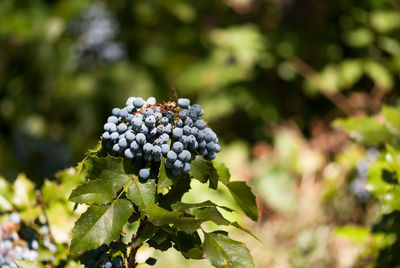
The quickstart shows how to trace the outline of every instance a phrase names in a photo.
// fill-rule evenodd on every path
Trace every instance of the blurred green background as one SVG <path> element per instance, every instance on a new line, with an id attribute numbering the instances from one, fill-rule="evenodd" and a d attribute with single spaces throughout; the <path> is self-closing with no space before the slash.
<path id="1" fill-rule="evenodd" d="M 94 147 L 102 132 L 102 127 L 112 108 L 122 106 L 129 96 L 156 97 L 158 101 L 166 101 L 173 97 L 172 87 L 176 87 L 179 97 L 186 97 L 203 106 L 206 120 L 219 136 L 223 146 L 218 161 L 224 161 L 231 170 L 233 179 L 250 181 L 258 197 L 261 219 L 255 224 L 239 219 L 261 236 L 262 244 L 248 237 L 248 243 L 258 267 L 353 267 L 366 246 L 362 243 L 367 235 L 360 226 L 370 224 L 379 210 L 365 188 L 366 165 L 375 159 L 377 154 L 373 149 L 351 144 L 345 134 L 331 128 L 331 122 L 338 117 L 375 114 L 385 102 L 394 105 L 400 104 L 396 85 L 399 79 L 400 61 L 400 0 L 219 0 L 215 1 L 153 0 L 144 1 L 32 0 L 0 0 L 0 173 L 12 182 L 21 171 L 40 185 L 47 178 L 52 179 L 56 171 L 72 166 L 84 157 L 85 150 Z M 194 185 L 187 199 L 213 196 L 223 202 L 229 202 L 223 192 L 209 193 L 199 185 Z M 183 259 L 171 253 L 163 261 L 175 267 L 189 266 Z M 355 236 L 355 242 L 345 238 L 349 233 Z M 196 261 L 190 263 L 193 267 L 205 265 Z"/>

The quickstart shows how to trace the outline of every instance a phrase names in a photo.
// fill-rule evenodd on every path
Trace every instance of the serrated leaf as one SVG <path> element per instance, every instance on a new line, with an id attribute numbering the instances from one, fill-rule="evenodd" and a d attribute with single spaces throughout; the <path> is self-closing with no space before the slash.
<path id="1" fill-rule="evenodd" d="M 141 183 L 137 178 L 135 178 L 132 183 L 129 187 L 127 193 L 127 197 L 141 209 L 144 209 L 147 205 L 156 203 L 155 202 L 156 190 L 156 186 L 154 181 L 153 180 L 149 180 L 145 183 Z"/>
<path id="2" fill-rule="evenodd" d="M 97 204 L 106 204 L 112 201 L 116 196 L 116 190 L 112 186 L 112 185 L 103 181 L 96 180 L 92 180 L 79 186 L 73 190 L 68 200 L 76 203 Z"/>
<path id="3" fill-rule="evenodd" d="M 219 233 L 204 233 L 204 252 L 206 256 L 214 266 L 218 268 L 231 267 L 240 267 L 247 268 L 254 267 L 253 261 L 249 251 L 246 246 L 242 243 L 231 239 L 227 236 L 223 234 Z"/>
<path id="4" fill-rule="evenodd" d="M 212 162 L 199 158 L 195 159 L 191 164 L 190 176 L 198 180 L 203 183 L 207 182 L 208 179 L 210 183 L 210 188 L 215 189 L 217 189 L 218 183 L 218 176 L 217 171 L 214 167 Z"/>
<path id="5" fill-rule="evenodd" d="M 74 254 L 89 250 L 98 247 L 102 244 L 108 244 L 113 240 L 118 239 L 123 226 L 134 211 L 132 204 L 127 200 L 120 199 L 107 206 L 101 206 L 93 205 L 89 207 L 87 211 L 83 214 L 81 216 L 76 223 L 72 231 L 72 239 L 70 252 Z"/>
<path id="6" fill-rule="evenodd" d="M 85 166 L 88 172 L 89 179 L 99 179 L 111 184 L 116 191 L 117 191 L 131 179 L 133 175 L 131 174 L 127 174 L 124 168 L 124 163 L 123 158 L 118 158 L 110 156 L 105 157 L 89 157 L 85 162 Z"/>
<path id="7" fill-rule="evenodd" d="M 226 220 L 220 212 L 214 207 L 206 207 L 208 208 L 203 208 L 194 210 L 194 214 L 196 218 L 197 219 L 201 219 L 205 221 L 211 221 L 218 225 L 230 225 L 231 223 L 230 221 Z"/>
<path id="8" fill-rule="evenodd" d="M 233 212 L 233 210 L 228 207 L 224 206 L 220 206 L 214 203 L 209 200 L 199 203 L 187 203 L 179 202 L 179 201 L 171 205 L 171 208 L 175 211 L 183 211 L 188 212 L 190 209 L 195 208 L 215 207 L 219 207 L 224 209 L 230 212 Z"/>
<path id="9" fill-rule="evenodd" d="M 34 261 L 20 260 L 14 260 L 15 263 L 18 268 L 45 268 L 45 266 L 39 262 L 38 261 L 32 262 Z"/>
<path id="10" fill-rule="evenodd" d="M 146 206 L 144 210 L 146 215 L 148 216 L 149 220 L 153 225 L 158 226 L 159 226 L 172 223 L 179 217 L 184 213 L 180 212 L 176 212 L 167 210 L 158 206 L 154 204 L 150 204 Z"/>
<path id="11" fill-rule="evenodd" d="M 172 178 L 170 178 L 168 173 L 166 172 L 165 163 L 164 159 L 162 159 L 159 171 L 158 180 L 158 188 L 167 188 L 173 185 L 173 181 Z"/>
<path id="12" fill-rule="evenodd" d="M 236 202 L 245 213 L 250 218 L 255 221 L 258 219 L 258 210 L 255 196 L 252 192 L 250 187 L 245 183 L 247 182 L 239 181 L 231 181 L 226 184 L 226 185 Z"/>
<path id="13" fill-rule="evenodd" d="M 218 176 L 220 181 L 225 184 L 229 182 L 230 178 L 230 172 L 228 168 L 223 162 L 214 162 L 214 167 L 216 168 Z"/>
<path id="14" fill-rule="evenodd" d="M 259 238 L 258 238 L 248 229 L 242 226 L 237 222 L 233 222 L 232 221 L 231 226 L 233 226 L 245 232 L 250 235 L 256 239 L 261 242 Z"/>
<path id="15" fill-rule="evenodd" d="M 394 137 L 384 125 L 379 123 L 375 118 L 369 117 L 365 117 L 363 118 L 348 118 L 335 120 L 333 124 L 334 127 L 344 130 L 349 133 L 350 136 L 358 142 L 365 144 L 374 145 L 378 145 L 389 141 Z"/>

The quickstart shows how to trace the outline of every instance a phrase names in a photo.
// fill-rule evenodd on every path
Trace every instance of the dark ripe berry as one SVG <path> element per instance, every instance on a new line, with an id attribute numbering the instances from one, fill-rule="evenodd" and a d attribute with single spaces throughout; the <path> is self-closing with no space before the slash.
<path id="1" fill-rule="evenodd" d="M 151 257 L 146 260 L 146 264 L 147 264 L 152 266 L 156 264 L 157 261 L 158 260 L 152 257 Z"/>
<path id="2" fill-rule="evenodd" d="M 150 175 L 150 171 L 147 169 L 144 168 L 140 170 L 139 173 L 139 177 L 143 179 L 147 179 Z"/>
<path id="3" fill-rule="evenodd" d="M 186 98 L 181 98 L 179 99 L 178 100 L 178 105 L 183 108 L 188 108 L 188 107 L 190 104 L 190 100 Z"/>
<path id="4" fill-rule="evenodd" d="M 150 170 L 143 168 L 138 172 L 141 179 L 156 178 L 158 174 L 161 160 L 165 157 L 165 166 L 176 176 L 184 172 L 189 172 L 190 168 L 190 163 L 198 154 L 211 161 L 221 149 L 218 143 L 218 139 L 216 135 L 211 129 L 207 127 L 204 121 L 200 119 L 204 112 L 198 104 L 190 105 L 190 99 L 180 98 L 177 104 L 170 102 L 163 104 L 157 104 L 155 98 L 151 97 L 145 101 L 139 97 L 129 97 L 126 102 L 126 107 L 113 109 L 112 115 L 107 118 L 107 122 L 104 126 L 104 132 L 102 136 L 105 148 L 111 149 L 113 156 L 120 156 L 133 161 L 136 167 L 151 167 Z"/>

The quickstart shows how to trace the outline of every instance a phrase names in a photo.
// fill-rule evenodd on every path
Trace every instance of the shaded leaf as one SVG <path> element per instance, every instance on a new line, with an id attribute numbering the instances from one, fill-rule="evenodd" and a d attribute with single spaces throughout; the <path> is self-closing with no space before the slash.
<path id="1" fill-rule="evenodd" d="M 192 233 L 199 229 L 202 222 L 204 222 L 204 220 L 202 219 L 197 219 L 189 217 L 182 217 L 178 218 L 173 221 L 174 225 L 173 226 L 180 231 L 182 231 L 186 233 Z"/>
<path id="2" fill-rule="evenodd" d="M 196 208 L 215 207 L 219 207 L 224 209 L 230 212 L 233 212 L 233 210 L 228 207 L 224 206 L 220 206 L 208 200 L 200 203 L 187 203 L 179 202 L 179 201 L 171 205 L 171 208 L 175 211 L 183 211 L 187 212 L 192 208 Z"/>
<path id="3" fill-rule="evenodd" d="M 188 234 L 184 232 L 177 232 L 177 235 L 173 237 L 174 244 L 174 248 L 175 248 L 179 251 L 180 251 L 183 256 L 188 259 L 202 259 L 203 257 L 203 253 L 201 240 L 197 232 L 191 233 L 193 234 Z"/>
<path id="4" fill-rule="evenodd" d="M 205 160 L 201 158 L 198 158 L 192 162 L 191 165 L 190 175 L 201 182 L 204 183 L 208 180 L 210 181 L 210 188 L 215 189 L 217 189 L 218 183 L 218 176 L 217 171 L 214 167 L 212 162 L 208 161 Z"/>
<path id="5" fill-rule="evenodd" d="M 132 183 L 129 187 L 127 193 L 127 197 L 141 209 L 143 209 L 149 204 L 155 204 L 156 186 L 154 180 L 147 180 L 147 182 L 143 183 L 142 183 L 136 178 L 135 178 Z"/>
<path id="6" fill-rule="evenodd" d="M 239 181 L 231 181 L 226 184 L 226 185 L 236 202 L 245 213 L 247 216 L 256 221 L 258 217 L 258 210 L 255 196 L 252 192 L 250 187 L 245 183 L 247 182 Z"/>
<path id="7" fill-rule="evenodd" d="M 72 239 L 70 251 L 72 253 L 78 253 L 98 247 L 102 244 L 108 244 L 113 240 L 118 239 L 123 226 L 134 211 L 132 204 L 127 200 L 120 199 L 109 205 L 103 206 L 91 205 L 84 214 L 83 213 L 76 223 L 72 231 Z"/>
<path id="8" fill-rule="evenodd" d="M 116 190 L 112 186 L 112 185 L 103 181 L 93 180 L 79 186 L 75 189 L 74 189 L 69 197 L 69 201 L 77 203 L 96 204 L 105 204 L 111 202 L 116 196 Z"/>
<path id="9" fill-rule="evenodd" d="M 159 206 L 165 208 L 170 208 L 171 204 L 175 203 L 181 200 L 182 196 L 190 189 L 190 178 L 188 174 L 183 174 L 178 177 L 177 178 L 176 176 L 177 180 L 166 195 L 161 196 L 158 200 Z"/>
<path id="10" fill-rule="evenodd" d="M 230 225 L 231 223 L 230 221 L 226 220 L 220 212 L 214 207 L 208 207 L 206 208 L 196 209 L 194 212 L 196 219 L 201 219 L 205 221 L 211 221 L 218 225 Z"/>
<path id="11" fill-rule="evenodd" d="M 204 252 L 206 256 L 214 266 L 218 268 L 229 267 L 244 267 L 242 268 L 254 267 L 253 261 L 249 251 L 246 246 L 242 243 L 231 239 L 227 236 L 223 234 L 213 232 L 215 233 L 204 233 Z"/>

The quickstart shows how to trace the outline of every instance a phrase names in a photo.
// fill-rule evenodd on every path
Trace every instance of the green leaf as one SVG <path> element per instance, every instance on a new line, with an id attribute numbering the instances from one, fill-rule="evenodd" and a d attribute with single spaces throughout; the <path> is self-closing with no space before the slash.
<path id="1" fill-rule="evenodd" d="M 226 184 L 226 185 L 236 202 L 245 213 L 245 214 L 253 220 L 256 221 L 258 217 L 258 210 L 255 196 L 252 192 L 250 187 L 245 183 L 247 182 L 239 181 L 231 181 Z"/>
<path id="2" fill-rule="evenodd" d="M 88 209 L 77 221 L 72 231 L 72 239 L 70 252 L 74 254 L 89 250 L 98 247 L 102 244 L 108 244 L 113 240 L 118 239 L 124 225 L 127 221 L 129 217 L 134 211 L 132 204 L 127 200 L 120 199 L 107 206 L 103 206 L 91 205 Z"/>
<path id="3" fill-rule="evenodd" d="M 387 106 L 384 106 L 381 112 L 384 117 L 385 117 L 386 121 L 386 125 L 389 130 L 394 134 L 396 135 L 400 135 L 400 108 L 391 107 Z"/>
<path id="4" fill-rule="evenodd" d="M 391 140 L 393 136 L 385 126 L 381 124 L 375 119 L 371 117 L 366 117 L 362 118 L 353 118 L 339 119 L 334 121 L 333 126 L 340 129 L 344 130 L 349 133 L 350 136 L 358 142 L 365 144 L 374 145 L 378 145 L 387 142 Z"/>
<path id="5" fill-rule="evenodd" d="M 230 178 L 230 172 L 229 170 L 223 162 L 214 162 L 214 167 L 216 168 L 218 176 L 220 181 L 225 184 L 229 182 Z"/>
<path id="6" fill-rule="evenodd" d="M 173 226 L 180 231 L 190 234 L 194 232 L 199 229 L 202 222 L 204 222 L 204 220 L 202 219 L 197 219 L 189 217 L 179 217 L 181 218 L 176 218 L 176 219 L 172 221 L 174 225 Z"/>
<path id="7" fill-rule="evenodd" d="M 155 205 L 156 204 L 150 204 L 146 206 L 144 210 L 146 215 L 148 216 L 150 222 L 156 226 L 159 226 L 173 223 L 179 217 L 183 214 L 182 212 L 178 212 L 170 211 Z"/>
<path id="8" fill-rule="evenodd" d="M 231 239 L 227 236 L 223 234 L 213 232 L 215 233 L 204 233 L 204 252 L 206 256 L 214 266 L 218 268 L 231 267 L 240 267 L 247 268 L 254 267 L 253 261 L 249 251 L 246 246 L 242 243 Z"/>
<path id="9" fill-rule="evenodd" d="M 0 211 L 7 211 L 12 210 L 12 206 L 11 202 L 12 198 L 12 194 L 13 192 L 9 183 L 2 177 L 0 177 Z"/>
<path id="10" fill-rule="evenodd" d="M 195 159 L 191 164 L 190 176 L 204 183 L 208 180 L 210 181 L 210 188 L 215 189 L 217 189 L 218 183 L 218 176 L 217 171 L 214 167 L 212 162 L 199 158 Z"/>
<path id="11" fill-rule="evenodd" d="M 179 202 L 179 201 L 171 205 L 171 208 L 175 211 L 182 211 L 189 212 L 190 209 L 195 208 L 215 207 L 219 207 L 224 209 L 230 212 L 233 212 L 233 210 L 228 207 L 224 206 L 220 206 L 208 200 L 200 203 L 187 203 Z"/>
<path id="12" fill-rule="evenodd" d="M 190 189 L 190 176 L 187 174 L 183 174 L 177 177 L 176 176 L 176 181 L 167 194 L 162 196 L 158 199 L 159 206 L 166 208 L 170 208 L 171 204 L 175 203 L 181 200 L 182 196 Z"/>
<path id="13" fill-rule="evenodd" d="M 38 261 L 32 262 L 34 261 L 20 260 L 14 260 L 14 261 L 18 268 L 45 268 L 45 266 L 39 262 Z"/>
<path id="14" fill-rule="evenodd" d="M 142 183 L 136 178 L 135 178 L 132 183 L 129 187 L 127 193 L 127 197 L 141 209 L 144 209 L 147 205 L 156 203 L 155 202 L 156 190 L 156 186 L 154 180 L 147 180 L 147 182 L 143 183 Z"/>
<path id="15" fill-rule="evenodd" d="M 96 204 L 105 204 L 111 202 L 116 196 L 116 190 L 112 186 L 112 185 L 103 181 L 96 180 L 92 180 L 79 186 L 75 189 L 74 189 L 69 197 L 69 201 L 77 203 Z"/>
<path id="16" fill-rule="evenodd" d="M 193 234 L 188 234 L 184 232 L 180 232 L 178 231 L 176 236 L 173 237 L 174 244 L 174 248 L 175 248 L 179 251 L 180 251 L 183 256 L 188 259 L 202 259 L 203 257 L 203 252 L 201 246 L 201 240 L 197 232 L 191 233 Z"/>
<path id="17" fill-rule="evenodd" d="M 173 182 L 172 177 L 171 179 L 169 175 L 166 171 L 164 158 L 161 162 L 161 165 L 159 170 L 158 181 L 158 188 L 167 188 L 173 185 Z"/>
<path id="18" fill-rule="evenodd" d="M 232 221 L 231 226 L 233 226 L 245 232 L 250 235 L 256 239 L 261 242 L 259 238 L 258 238 L 248 229 L 242 226 L 237 222 L 233 222 Z"/>
<path id="19" fill-rule="evenodd" d="M 123 158 L 118 158 L 110 156 L 105 157 L 89 157 L 85 162 L 85 166 L 87 170 L 90 179 L 100 179 L 106 182 L 111 184 L 116 191 L 117 191 L 124 185 L 132 178 L 132 174 L 127 174 L 124 168 L 124 163 Z"/>
<path id="20" fill-rule="evenodd" d="M 218 225 L 230 225 L 231 223 L 230 221 L 226 220 L 220 212 L 214 207 L 209 207 L 205 208 L 195 209 L 194 214 L 196 218 L 197 219 L 201 219 L 205 221 L 211 221 Z"/>

